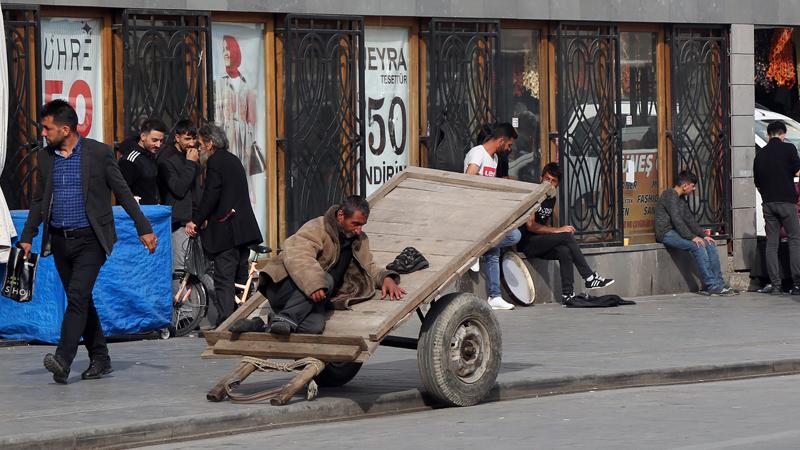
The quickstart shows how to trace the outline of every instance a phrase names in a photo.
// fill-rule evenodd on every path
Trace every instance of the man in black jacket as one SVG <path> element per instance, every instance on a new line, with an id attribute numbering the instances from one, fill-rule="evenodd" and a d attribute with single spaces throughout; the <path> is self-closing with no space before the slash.
<path id="1" fill-rule="evenodd" d="M 800 295 L 800 224 L 798 220 L 797 201 L 794 179 L 800 170 L 800 158 L 794 145 L 784 141 L 787 129 L 783 122 L 776 121 L 769 124 L 767 130 L 770 140 L 763 149 L 757 151 L 753 167 L 755 185 L 758 189 L 763 201 L 762 205 L 767 239 L 766 250 L 766 264 L 772 287 L 770 294 L 781 295 L 781 272 L 778 251 L 781 226 L 789 237 L 790 264 L 793 281 L 792 295 Z"/>
<path id="2" fill-rule="evenodd" d="M 198 226 L 204 227 L 201 232 L 203 247 L 214 262 L 214 280 L 216 306 L 219 312 L 216 325 L 219 326 L 235 309 L 235 282 L 245 283 L 248 272 L 247 262 L 250 246 L 259 244 L 263 241 L 261 232 L 250 204 L 246 173 L 240 160 L 233 154 L 228 151 L 228 142 L 225 132 L 218 126 L 209 124 L 202 127 L 198 132 L 202 152 L 208 154 L 206 179 L 202 199 L 196 211 L 193 215 L 193 220 L 186 225 L 186 232 L 191 236 L 198 234 Z"/>
<path id="3" fill-rule="evenodd" d="M 163 122 L 157 119 L 148 119 L 143 122 L 140 128 L 139 140 L 138 145 L 119 161 L 119 167 L 123 176 L 134 196 L 139 197 L 139 203 L 146 205 L 159 205 L 160 196 L 158 184 L 158 178 L 157 155 L 164 141 L 167 130 Z"/>
<path id="4" fill-rule="evenodd" d="M 92 290 L 99 272 L 117 239 L 112 208 L 112 192 L 134 222 L 141 241 L 152 254 L 156 249 L 157 241 L 149 222 L 142 213 L 122 176 L 110 147 L 94 140 L 81 137 L 77 132 L 78 117 L 74 109 L 64 100 L 53 100 L 45 105 L 40 113 L 42 134 L 48 145 L 38 152 L 38 165 L 36 189 L 18 246 L 29 255 L 33 237 L 37 235 L 39 225 L 44 223 L 41 253 L 43 257 L 53 254 L 57 271 L 65 288 L 68 302 L 62 324 L 60 340 L 55 354 L 48 353 L 44 359 L 44 365 L 57 383 L 65 384 L 82 336 L 91 361 L 89 368 L 81 374 L 83 379 L 97 379 L 112 371 L 108 351 L 98 315 L 92 299 Z"/>
<path id="5" fill-rule="evenodd" d="M 199 152 L 197 148 L 197 130 L 190 120 L 181 120 L 176 125 L 174 131 L 175 140 L 174 145 L 161 150 L 158 160 L 158 166 L 159 188 L 161 196 L 161 204 L 172 206 L 172 225 L 173 265 L 175 269 L 183 268 L 186 242 L 188 237 L 184 228 L 187 223 L 191 221 L 193 210 L 198 200 Z"/>

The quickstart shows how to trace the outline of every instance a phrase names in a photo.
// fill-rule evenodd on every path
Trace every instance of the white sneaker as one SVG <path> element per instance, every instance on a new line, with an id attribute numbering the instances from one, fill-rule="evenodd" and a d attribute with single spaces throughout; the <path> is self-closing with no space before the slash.
<path id="1" fill-rule="evenodd" d="M 470 270 L 473 272 L 478 273 L 480 270 L 480 259 L 476 259 L 475 263 L 470 267 Z"/>
<path id="2" fill-rule="evenodd" d="M 514 309 L 514 305 L 505 301 L 503 298 L 498 296 L 499 297 L 491 297 L 488 299 L 488 303 L 491 308 L 497 310 L 510 310 Z"/>

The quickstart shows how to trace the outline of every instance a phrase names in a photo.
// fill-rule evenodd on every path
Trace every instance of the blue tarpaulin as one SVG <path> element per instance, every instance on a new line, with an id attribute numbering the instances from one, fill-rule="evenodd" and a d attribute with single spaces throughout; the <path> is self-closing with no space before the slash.
<path id="1" fill-rule="evenodd" d="M 171 301 L 172 291 L 171 208 L 167 206 L 152 206 L 142 205 L 141 209 L 149 220 L 158 239 L 158 246 L 155 254 L 150 254 L 140 241 L 133 222 L 124 210 L 118 206 L 113 207 L 118 239 L 111 256 L 102 268 L 93 290 L 93 298 L 106 336 L 140 333 L 164 328 L 170 324 L 172 311 Z M 0 337 L 7 339 L 17 339 L 50 343 L 58 343 L 63 315 L 66 308 L 66 296 L 52 257 L 40 258 L 35 283 L 33 300 L 27 303 L 20 303 L 0 296 Z M 11 211 L 16 232 L 20 235 L 29 211 Z M 33 252 L 39 252 L 41 247 L 41 227 L 40 232 L 33 242 Z M 0 264 L 0 275 L 5 274 L 5 266 Z"/>

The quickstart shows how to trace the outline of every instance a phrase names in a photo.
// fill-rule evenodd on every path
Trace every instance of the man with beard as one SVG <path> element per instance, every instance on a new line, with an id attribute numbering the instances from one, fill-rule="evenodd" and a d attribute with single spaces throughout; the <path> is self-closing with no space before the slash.
<path id="1" fill-rule="evenodd" d="M 239 320 L 228 328 L 233 333 L 265 331 L 278 335 L 287 335 L 294 333 L 320 334 L 324 331 L 326 309 L 346 309 L 350 305 L 371 299 L 377 289 L 382 289 L 382 298 L 401 299 L 406 292 L 399 285 L 399 275 L 376 265 L 369 247 L 369 240 L 361 229 L 367 222 L 370 210 L 368 202 L 362 197 L 355 195 L 346 198 L 341 204 L 332 206 L 325 215 L 311 220 L 285 241 L 283 251 L 269 261 L 260 274 L 258 289 L 269 301 L 273 313 L 268 328 L 260 317 Z"/>
<path id="2" fill-rule="evenodd" d="M 112 209 L 112 190 L 118 202 L 133 220 L 141 241 L 152 254 L 156 249 L 157 241 L 150 224 L 140 210 L 121 174 L 111 148 L 104 144 L 88 138 L 82 138 L 77 132 L 78 117 L 74 109 L 64 100 L 54 100 L 44 105 L 40 113 L 42 134 L 48 146 L 38 152 L 38 165 L 36 189 L 22 234 L 17 245 L 28 255 L 32 249 L 31 241 L 38 233 L 38 226 L 43 223 L 41 257 L 53 254 L 56 268 L 66 291 L 67 305 L 62 324 L 60 339 L 55 354 L 45 354 L 44 367 L 52 373 L 55 383 L 66 384 L 81 337 L 89 353 L 90 365 L 81 375 L 82 379 L 98 379 L 112 371 L 109 355 L 99 318 L 93 302 L 92 290 L 100 269 L 110 254 L 117 237 Z"/>
<path id="3" fill-rule="evenodd" d="M 191 221 L 193 209 L 198 201 L 198 177 L 200 172 L 199 159 L 199 151 L 197 147 L 197 130 L 190 120 L 181 120 L 176 124 L 174 132 L 175 138 L 174 145 L 168 147 L 161 151 L 157 162 L 161 204 L 172 206 L 172 225 L 173 265 L 175 269 L 183 268 L 186 242 L 188 237 L 184 229 L 185 225 Z"/>
<path id="4" fill-rule="evenodd" d="M 158 170 L 156 157 L 164 141 L 167 130 L 166 126 L 159 119 L 149 119 L 141 123 L 138 146 L 130 151 L 125 157 L 119 161 L 119 167 L 123 176 L 134 196 L 139 197 L 139 203 L 146 205 L 159 205 L 160 196 L 158 182 Z"/>
<path id="5" fill-rule="evenodd" d="M 234 298 L 236 282 L 244 284 L 248 274 L 248 265 L 249 247 L 261 243 L 263 239 L 249 200 L 246 175 L 241 161 L 234 155 L 228 151 L 228 141 L 225 133 L 219 126 L 208 124 L 198 130 L 201 152 L 209 155 L 206 164 L 207 172 L 202 199 L 192 215 L 192 221 L 188 222 L 185 229 L 188 236 L 195 236 L 200 233 L 204 250 L 214 262 L 214 282 L 215 300 L 218 313 L 216 324 L 218 326 L 234 312 L 236 306 Z"/>

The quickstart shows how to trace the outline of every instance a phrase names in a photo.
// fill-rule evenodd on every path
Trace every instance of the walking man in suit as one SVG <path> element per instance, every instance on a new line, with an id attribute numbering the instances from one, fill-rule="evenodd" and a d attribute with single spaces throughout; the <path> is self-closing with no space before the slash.
<path id="1" fill-rule="evenodd" d="M 33 237 L 37 235 L 39 225 L 44 223 L 41 253 L 43 257 L 53 254 L 56 267 L 67 295 L 67 308 L 63 319 L 60 339 L 55 354 L 48 353 L 44 359 L 44 367 L 52 373 L 55 383 L 66 384 L 79 342 L 82 336 L 91 361 L 89 367 L 81 375 L 82 379 L 97 379 L 112 371 L 108 350 L 92 296 L 93 287 L 99 272 L 117 239 L 112 208 L 112 192 L 134 222 L 141 241 L 152 254 L 156 249 L 157 241 L 149 222 L 142 213 L 120 171 L 110 147 L 94 140 L 81 137 L 77 132 L 78 117 L 75 111 L 65 100 L 54 100 L 44 105 L 40 113 L 42 136 L 48 145 L 38 152 L 38 166 L 36 190 L 18 246 L 28 255 Z"/>
<path id="2" fill-rule="evenodd" d="M 263 238 L 250 203 L 246 172 L 238 157 L 228 151 L 229 144 L 225 132 L 216 125 L 208 124 L 198 130 L 201 151 L 207 158 L 207 172 L 203 195 L 199 205 L 193 215 L 193 220 L 186 225 L 186 233 L 191 236 L 197 235 L 198 227 L 202 228 L 201 239 L 205 251 L 214 262 L 214 285 L 218 316 L 216 322 L 217 327 L 235 311 L 235 283 L 245 284 L 248 273 L 249 247 L 260 244 Z"/>

